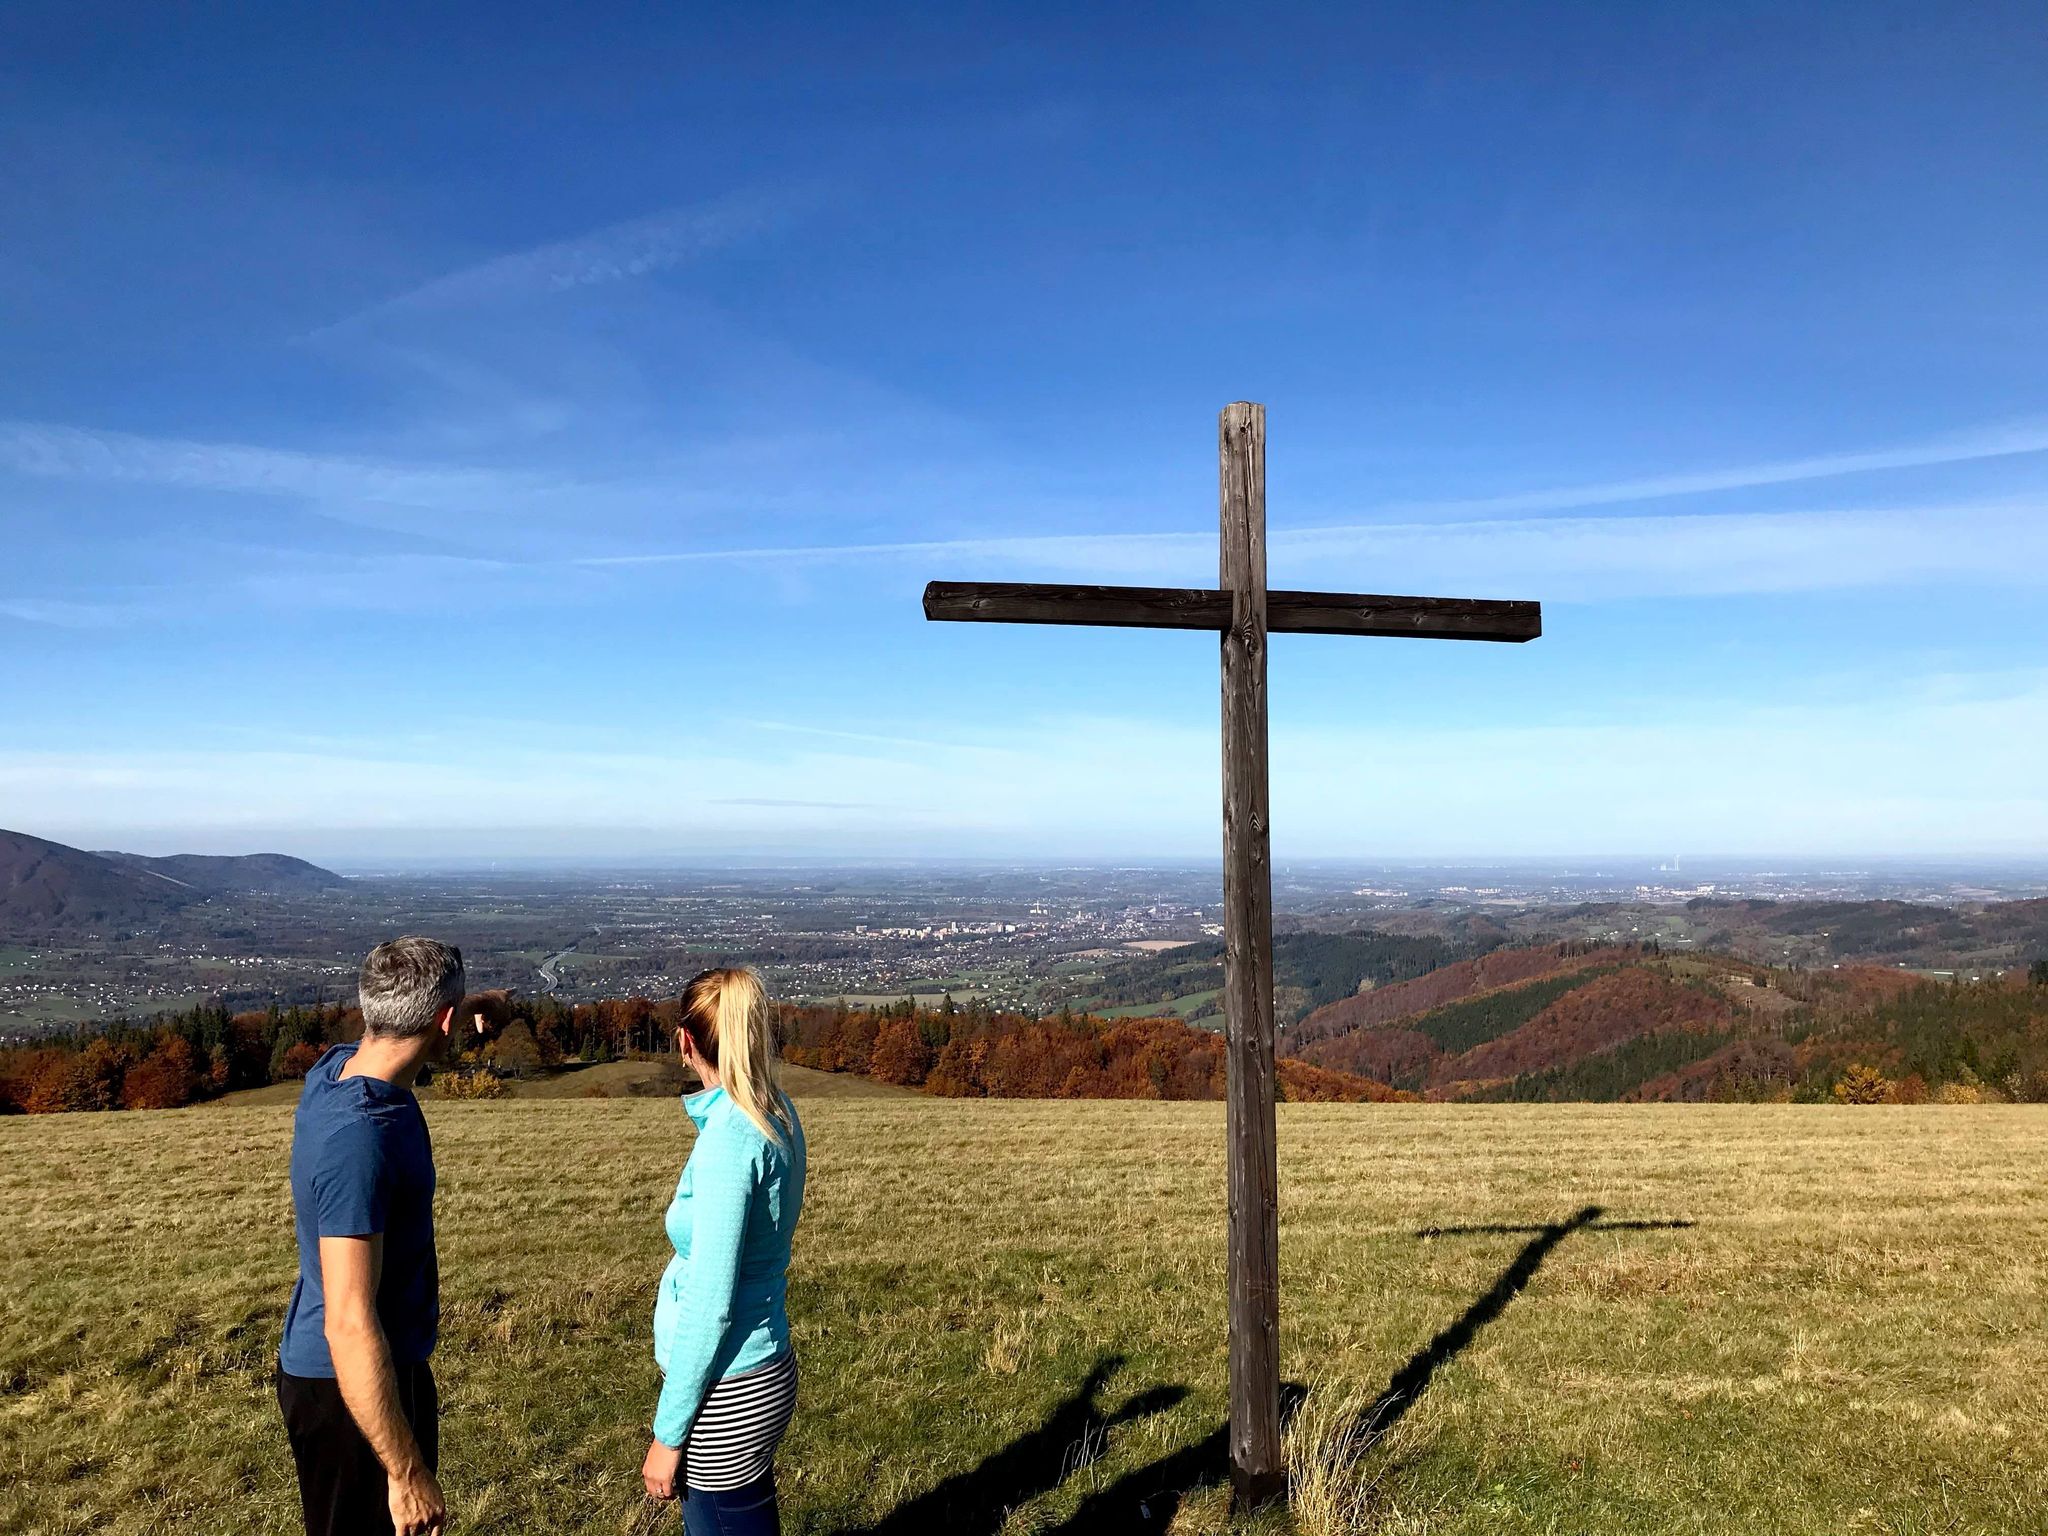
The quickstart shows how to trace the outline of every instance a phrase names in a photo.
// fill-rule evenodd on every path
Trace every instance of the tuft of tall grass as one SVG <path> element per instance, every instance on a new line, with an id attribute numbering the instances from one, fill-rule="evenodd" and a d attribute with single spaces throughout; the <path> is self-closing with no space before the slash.
<path id="1" fill-rule="evenodd" d="M 1297 1536 L 1419 1536 L 1431 1528 L 1426 1512 L 1404 1505 L 1394 1486 L 1394 1475 L 1403 1464 L 1422 1452 L 1435 1436 L 1432 1421 L 1419 1407 L 1384 1426 L 1383 1402 L 1373 1394 L 1338 1379 L 1325 1378 L 1314 1383 L 1290 1421 L 1284 1442 L 1291 1514 Z"/>

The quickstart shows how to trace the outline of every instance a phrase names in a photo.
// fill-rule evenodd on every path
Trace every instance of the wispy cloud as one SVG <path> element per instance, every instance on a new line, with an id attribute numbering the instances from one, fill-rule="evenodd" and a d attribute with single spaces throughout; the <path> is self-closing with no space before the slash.
<path id="1" fill-rule="evenodd" d="M 2030 587 L 2048 583 L 2048 501 L 1747 512 L 1561 514 L 1564 507 L 1696 495 L 1742 486 L 2048 449 L 2048 430 L 2014 426 L 1879 451 L 1386 511 L 1381 521 L 1272 529 L 1268 545 L 1273 584 L 1580 600 L 1833 590 L 1935 581 Z M 514 469 L 128 434 L 29 421 L 0 421 L 0 471 L 87 483 L 162 486 L 291 499 L 338 522 L 433 535 L 443 554 L 503 573 L 577 573 L 596 591 L 607 573 L 748 563 L 800 570 L 863 561 L 936 576 L 1006 577 L 1201 585 L 1214 580 L 1214 533 L 1172 530 L 774 543 L 562 557 L 551 552 L 576 533 L 641 530 L 683 508 L 746 525 L 811 516 L 827 491 L 741 489 L 765 471 L 749 452 L 702 450 L 718 473 L 670 464 L 643 478 L 587 483 Z M 118 617 L 49 605 L 0 611 L 43 623 L 111 623 Z M 342 593 L 351 572 L 334 567 L 334 592 Z M 335 565 L 308 552 L 308 565 Z M 1019 518 L 1048 515 L 1028 505 Z"/>
<path id="2" fill-rule="evenodd" d="M 1406 504 L 1397 510 L 1454 514 L 1535 512 L 1620 504 L 1754 488 L 1889 470 L 1978 461 L 2048 452 L 2048 422 L 2032 421 L 1989 425 L 1915 443 L 1736 467 L 1562 487 L 1499 496 Z"/>
<path id="3" fill-rule="evenodd" d="M 2048 584 L 2048 515 L 2033 505 L 1618 517 L 1489 519 L 1273 530 L 1268 539 L 1274 585 L 1361 583 L 1375 590 L 1469 589 L 1477 595 L 1525 587 L 1559 598 L 1788 592 L 1963 579 L 2006 585 Z M 581 560 L 579 566 L 616 567 L 713 562 L 950 561 L 937 575 L 1007 574 L 1208 583 L 1214 559 L 1214 535 L 1175 532 L 1086 534 L 708 550 Z"/>
<path id="4" fill-rule="evenodd" d="M 949 752 L 985 753 L 1002 756 L 1017 756 L 1014 749 L 940 738 L 907 736 L 847 730 L 799 723 L 760 719 L 748 719 L 736 722 L 756 730 L 882 747 L 911 749 L 920 753 Z"/>
<path id="5" fill-rule="evenodd" d="M 315 453 L 253 445 L 144 436 L 19 420 L 0 422 L 0 467 L 33 476 L 92 482 L 143 484 L 294 497 L 319 502 L 379 502 L 423 508 L 487 508 L 509 495 L 530 495 L 547 488 L 545 482 L 502 470 L 408 463 L 362 456 Z"/>
<path id="6" fill-rule="evenodd" d="M 666 270 L 780 227 L 816 201 L 813 193 L 739 194 L 699 205 L 674 208 L 598 228 L 580 236 L 500 256 L 452 271 L 366 308 L 314 334 L 334 334 L 381 318 L 547 295 L 629 280 Z"/>
<path id="7" fill-rule="evenodd" d="M 2048 422 L 1993 425 L 1894 447 L 1488 497 L 1403 503 L 1378 509 L 1380 520 L 1273 529 L 1268 540 L 1276 585 L 1289 584 L 1288 569 L 1311 571 L 1323 587 L 1348 566 L 1377 591 L 1449 580 L 1476 593 L 1541 582 L 1556 597 L 1774 592 L 1870 586 L 1933 578 L 2033 584 L 2047 580 L 2048 523 L 2035 506 L 2006 503 L 1915 508 L 1838 508 L 1767 512 L 1560 517 L 1553 514 L 1883 471 L 2048 452 Z M 1168 530 L 945 538 L 659 550 L 574 557 L 569 565 L 614 569 L 742 562 L 817 565 L 839 562 L 951 560 L 962 574 L 1082 575 L 1091 580 L 1208 583 L 1214 560 L 1213 533 Z"/>
<path id="8" fill-rule="evenodd" d="M 117 625 L 133 615 L 136 610 L 122 604 L 35 598 L 0 598 L 0 616 L 24 622 L 65 628 L 88 629 Z"/>
<path id="9" fill-rule="evenodd" d="M 416 550 L 395 554 L 313 553 L 219 540 L 206 546 L 202 568 L 160 573 L 110 589 L 119 597 L 93 600 L 0 595 L 0 620 L 77 630 L 98 630 L 147 625 L 211 626 L 220 610 L 293 619 L 317 612 L 439 613 L 476 610 L 496 604 L 561 600 L 565 590 L 560 577 L 535 566 Z"/>
<path id="10" fill-rule="evenodd" d="M 1471 589 L 1485 595 L 1521 589 L 1562 600 L 1783 593 L 1959 581 L 2032 587 L 2048 584 L 2048 523 L 2037 506 L 2000 504 L 1991 506 L 1642 517 L 1535 518 L 1280 532 L 1271 541 L 1276 586 L 1304 577 L 1357 581 L 1382 573 L 1411 590 Z"/>
<path id="11" fill-rule="evenodd" d="M 863 810 L 879 808 L 871 802 L 862 802 L 761 797 L 722 797 L 709 801 L 713 805 L 740 807 L 794 809 L 843 810 Z"/>
<path id="12" fill-rule="evenodd" d="M 1069 553 L 1090 558 L 1127 546 L 1169 550 L 1196 545 L 1201 536 L 1178 531 L 1159 532 L 936 539 L 824 545 L 756 546 L 577 557 L 569 563 L 586 567 L 629 567 L 679 564 L 784 560 L 811 561 L 853 560 L 942 554 L 965 555 L 979 559 L 1066 562 Z"/>

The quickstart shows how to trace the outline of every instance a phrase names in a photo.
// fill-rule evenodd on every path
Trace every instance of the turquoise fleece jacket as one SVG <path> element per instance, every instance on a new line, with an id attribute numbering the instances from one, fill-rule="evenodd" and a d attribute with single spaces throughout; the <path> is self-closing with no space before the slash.
<path id="1" fill-rule="evenodd" d="M 792 1130 L 788 1146 L 766 1136 L 720 1087 L 684 1096 L 682 1104 L 699 1130 L 664 1222 L 675 1253 L 661 1279 L 654 1314 L 655 1358 L 665 1375 L 652 1428 L 656 1439 L 680 1447 L 714 1382 L 771 1361 L 791 1347 L 786 1302 L 786 1271 L 804 1192 L 807 1145 L 793 1105 L 787 1106 Z"/>

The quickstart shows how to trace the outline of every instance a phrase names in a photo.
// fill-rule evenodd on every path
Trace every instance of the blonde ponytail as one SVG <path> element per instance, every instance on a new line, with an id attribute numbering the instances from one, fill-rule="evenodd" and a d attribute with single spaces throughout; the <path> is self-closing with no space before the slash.
<path id="1" fill-rule="evenodd" d="M 733 967 L 704 971 L 687 983 L 682 995 L 683 1022 L 699 1052 L 715 1061 L 727 1095 L 769 1139 L 788 1145 L 792 1128 L 790 1112 L 779 1085 L 778 1055 L 769 1000 L 759 975 L 749 968 Z"/>

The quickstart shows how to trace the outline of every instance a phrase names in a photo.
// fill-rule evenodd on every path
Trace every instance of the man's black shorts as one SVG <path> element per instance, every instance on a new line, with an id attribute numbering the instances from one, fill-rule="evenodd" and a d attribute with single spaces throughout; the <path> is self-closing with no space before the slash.
<path id="1" fill-rule="evenodd" d="M 391 1531 L 387 1474 L 347 1409 L 335 1379 L 296 1377 L 280 1372 L 276 1388 L 295 1462 L 308 1536 L 387 1536 Z M 438 1472 L 438 1398 L 430 1367 L 423 1362 L 393 1367 L 400 1405 L 429 1469 Z"/>

